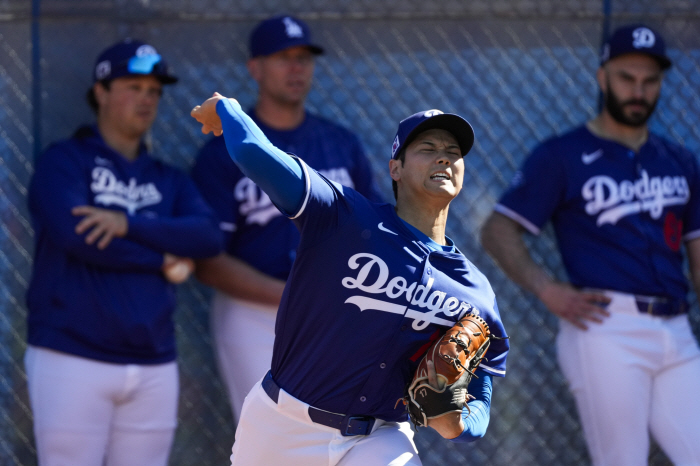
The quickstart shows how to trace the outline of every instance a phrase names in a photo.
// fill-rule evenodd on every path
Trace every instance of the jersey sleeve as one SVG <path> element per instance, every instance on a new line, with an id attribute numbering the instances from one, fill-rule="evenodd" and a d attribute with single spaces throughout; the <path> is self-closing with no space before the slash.
<path id="1" fill-rule="evenodd" d="M 200 258 L 211 257 L 219 253 L 223 248 L 222 236 L 216 224 L 214 213 L 200 194 L 191 179 L 184 173 L 172 168 L 168 168 L 167 172 L 173 179 L 173 183 L 175 187 L 172 216 L 151 218 L 142 216 L 130 216 L 128 238 L 159 251 L 165 252 L 183 257 Z"/>
<path id="2" fill-rule="evenodd" d="M 322 242 L 353 215 L 354 197 L 359 195 L 355 190 L 330 180 L 300 161 L 304 170 L 305 188 L 305 195 L 300 208 L 291 218 L 302 233 L 299 249 L 303 249 Z"/>
<path id="3" fill-rule="evenodd" d="M 340 212 L 338 200 L 345 199 L 346 190 L 352 193 L 357 192 L 339 184 L 328 180 L 299 159 L 283 152 L 271 144 L 250 117 L 242 111 L 238 103 L 229 99 L 224 99 L 217 102 L 217 112 L 221 119 L 228 153 L 244 174 L 260 187 L 283 214 L 294 220 L 298 228 L 303 232 L 302 243 L 319 241 L 340 224 L 340 218 L 346 218 Z M 341 205 L 348 206 L 347 201 Z"/>
<path id="4" fill-rule="evenodd" d="M 515 175 L 509 186 L 499 201 L 494 210 L 512 219 L 534 234 L 538 234 L 550 218 L 565 195 L 566 184 L 562 160 L 557 154 L 555 142 L 549 141 L 537 147 L 525 161 L 520 169 Z"/>
<path id="5" fill-rule="evenodd" d="M 461 416 L 464 427 L 462 434 L 450 441 L 456 443 L 469 443 L 484 437 L 490 421 L 490 407 L 492 395 L 492 379 L 490 375 L 479 368 L 475 371 L 476 377 L 472 378 L 468 386 L 468 393 L 475 398 L 468 402 L 468 409 L 464 407 Z"/>
<path id="6" fill-rule="evenodd" d="M 238 103 L 229 99 L 222 99 L 216 105 L 217 113 L 221 119 L 227 151 L 232 159 L 239 167 L 243 173 L 262 189 L 285 215 L 298 211 L 305 196 L 305 183 L 301 167 L 296 159 L 272 145 L 260 129 L 242 109 Z"/>
<path id="7" fill-rule="evenodd" d="M 689 241 L 700 237 L 700 167 L 695 156 L 684 148 L 683 151 L 688 164 L 686 179 L 688 180 L 689 200 L 684 213 L 683 222 L 683 240 Z"/>
<path id="8" fill-rule="evenodd" d="M 494 297 L 492 309 L 488 310 L 486 314 L 481 316 L 489 325 L 490 333 L 499 338 L 493 338 L 482 362 L 479 367 L 483 370 L 491 375 L 499 377 L 504 377 L 506 372 L 506 361 L 510 346 L 508 338 L 500 316 L 500 312 L 495 297 Z"/>
<path id="9" fill-rule="evenodd" d="M 115 270 L 139 270 L 150 271 L 159 270 L 163 261 L 163 255 L 155 250 L 124 238 L 114 238 L 107 248 L 101 250 L 94 245 L 85 244 L 86 233 L 79 235 L 75 233 L 75 228 L 82 217 L 71 215 L 72 208 L 83 205 L 90 205 L 89 187 L 84 178 L 84 171 L 79 161 L 64 146 L 54 145 L 41 156 L 37 164 L 29 189 L 29 205 L 39 234 L 49 236 L 52 243 L 72 256 L 90 264 Z"/>

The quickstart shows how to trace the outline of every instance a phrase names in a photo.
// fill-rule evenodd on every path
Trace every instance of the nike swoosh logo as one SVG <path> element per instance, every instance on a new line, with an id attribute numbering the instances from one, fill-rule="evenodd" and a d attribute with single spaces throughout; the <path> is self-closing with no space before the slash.
<path id="1" fill-rule="evenodd" d="M 586 165 L 588 165 L 592 163 L 603 155 L 603 149 L 599 149 L 591 153 L 582 153 L 581 158 L 582 162 Z"/>
<path id="2" fill-rule="evenodd" d="M 398 235 L 398 234 L 390 230 L 383 226 L 383 222 L 381 222 L 378 224 L 378 228 L 383 231 L 394 235 Z"/>

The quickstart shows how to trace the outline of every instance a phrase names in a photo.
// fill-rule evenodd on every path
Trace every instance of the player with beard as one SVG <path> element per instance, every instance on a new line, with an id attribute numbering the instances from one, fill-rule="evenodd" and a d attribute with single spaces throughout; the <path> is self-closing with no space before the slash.
<path id="1" fill-rule="evenodd" d="M 696 291 L 700 290 L 700 169 L 693 153 L 649 131 L 646 124 L 658 101 L 665 69 L 671 67 L 661 35 L 646 26 L 634 25 L 618 28 L 604 46 L 597 78 L 606 105 L 596 117 L 574 130 L 540 144 L 526 160 L 482 229 L 482 244 L 511 279 L 537 296 L 560 321 L 557 343 L 558 361 L 574 396 L 593 465 L 638 466 L 648 462 L 650 432 L 675 465 L 700 465 L 700 444 L 697 440 L 700 422 L 700 353 L 688 319 L 688 284 L 684 272 L 682 246 L 686 249 L 692 283 Z M 569 282 L 557 281 L 532 259 L 522 237 L 524 232 L 538 234 L 551 219 Z"/>

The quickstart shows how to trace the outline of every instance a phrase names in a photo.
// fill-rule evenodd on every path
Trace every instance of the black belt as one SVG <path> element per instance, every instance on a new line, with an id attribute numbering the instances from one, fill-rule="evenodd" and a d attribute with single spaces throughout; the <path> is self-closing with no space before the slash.
<path id="1" fill-rule="evenodd" d="M 308 411 L 310 417 L 313 422 L 340 430 L 341 434 L 344 436 L 369 435 L 375 422 L 375 418 L 370 416 L 352 416 L 333 413 L 309 406 Z M 280 388 L 273 379 L 269 370 L 262 382 L 262 387 L 273 402 L 278 402 Z"/>
<path id="2" fill-rule="evenodd" d="M 686 313 L 688 310 L 688 306 L 686 302 L 682 300 L 677 300 L 660 297 L 635 296 L 635 299 L 637 307 L 640 312 L 656 316 L 663 316 L 667 317 L 674 316 Z"/>

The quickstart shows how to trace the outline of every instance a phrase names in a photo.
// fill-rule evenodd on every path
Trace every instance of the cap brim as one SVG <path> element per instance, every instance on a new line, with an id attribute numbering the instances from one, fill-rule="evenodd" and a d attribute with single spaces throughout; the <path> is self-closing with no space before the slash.
<path id="1" fill-rule="evenodd" d="M 179 79 L 175 76 L 171 75 L 153 75 L 163 84 L 173 84 L 177 83 Z"/>
<path id="2" fill-rule="evenodd" d="M 178 82 L 179 78 L 173 75 L 167 74 L 145 73 L 118 72 L 117 72 L 111 75 L 105 79 L 108 80 L 112 80 L 120 78 L 130 77 L 137 76 L 152 76 L 159 80 L 164 85 L 170 84 L 174 84 Z"/>
<path id="3" fill-rule="evenodd" d="M 442 129 L 448 131 L 456 138 L 463 156 L 465 156 L 472 148 L 474 141 L 474 134 L 472 126 L 463 118 L 458 115 L 444 113 L 433 116 L 419 124 L 410 132 L 402 146 L 406 147 L 422 132 L 432 129 Z"/>
<path id="4" fill-rule="evenodd" d="M 308 49 L 311 53 L 315 55 L 319 55 L 324 54 L 324 49 L 319 46 L 302 41 L 289 41 L 277 45 L 267 50 L 258 50 L 255 54 L 251 54 L 251 58 L 254 58 L 262 56 L 268 56 L 284 50 L 289 49 L 295 47 L 303 47 Z"/>
<path id="5" fill-rule="evenodd" d="M 307 46 L 308 48 L 313 54 L 318 55 L 324 54 L 324 49 L 319 46 L 311 44 Z"/>
<path id="6" fill-rule="evenodd" d="M 664 56 L 654 55 L 654 56 L 657 60 L 661 66 L 662 70 L 666 70 L 672 66 L 672 62 L 668 58 Z"/>
<path id="7" fill-rule="evenodd" d="M 666 70 L 672 66 L 672 62 L 669 58 L 665 56 L 646 52 L 637 50 L 633 50 L 631 51 L 627 51 L 610 56 L 607 60 L 601 62 L 601 66 L 605 65 L 608 62 L 616 58 L 627 55 L 636 54 L 646 55 L 657 60 L 662 70 Z"/>

